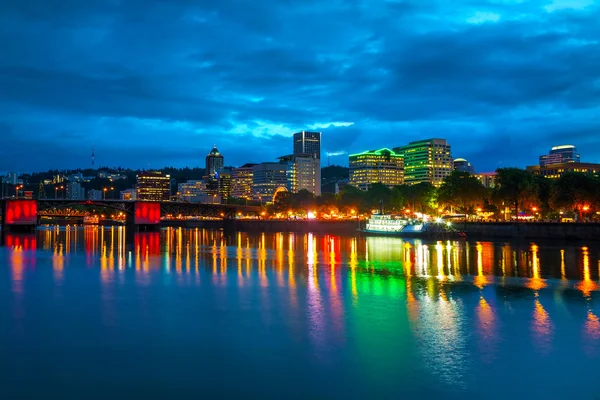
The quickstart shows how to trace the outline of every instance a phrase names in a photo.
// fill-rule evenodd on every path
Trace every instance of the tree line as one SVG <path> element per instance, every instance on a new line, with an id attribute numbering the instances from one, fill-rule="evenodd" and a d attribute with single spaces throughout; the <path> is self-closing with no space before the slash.
<path id="1" fill-rule="evenodd" d="M 347 213 L 353 210 L 359 213 L 369 213 L 382 207 L 386 213 L 417 212 L 433 215 L 453 213 L 467 216 L 485 213 L 492 219 L 511 219 L 524 213 L 539 219 L 557 219 L 561 215 L 587 219 L 598 216 L 600 201 L 600 178 L 583 173 L 568 172 L 557 179 L 551 179 L 532 174 L 520 168 L 501 168 L 496 171 L 494 188 L 486 188 L 475 176 L 465 172 L 455 171 L 445 178 L 441 186 L 437 188 L 428 183 L 390 187 L 380 183 L 373 183 L 365 192 L 347 184 L 337 195 L 327 193 L 317 198 L 305 190 L 295 193 L 281 193 L 275 200 L 269 211 L 274 212 L 283 212 L 287 210 L 310 209 L 321 212 L 334 212 Z"/>

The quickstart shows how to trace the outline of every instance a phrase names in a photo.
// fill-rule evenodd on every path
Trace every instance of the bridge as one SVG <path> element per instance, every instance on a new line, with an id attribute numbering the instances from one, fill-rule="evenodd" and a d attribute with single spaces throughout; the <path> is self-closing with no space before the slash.
<path id="1" fill-rule="evenodd" d="M 0 199 L 0 213 L 2 217 L 2 230 L 33 230 L 40 222 L 40 218 L 70 218 L 82 220 L 86 217 L 97 214 L 101 210 L 116 211 L 126 226 L 144 230 L 160 227 L 161 220 L 172 218 L 200 218 L 232 220 L 238 215 L 258 215 L 260 208 L 255 206 L 177 202 L 168 201 L 164 202 L 113 200 L 81 200 L 47 199 L 34 200 L 28 199 Z"/>

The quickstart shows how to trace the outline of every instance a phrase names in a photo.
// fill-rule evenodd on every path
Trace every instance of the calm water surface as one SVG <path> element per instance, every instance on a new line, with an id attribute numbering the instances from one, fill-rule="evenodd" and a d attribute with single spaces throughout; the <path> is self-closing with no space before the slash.
<path id="1" fill-rule="evenodd" d="M 361 238 L 306 234 L 226 234 L 216 231 L 170 229 L 128 238 L 120 228 L 50 228 L 29 236 L 7 234 L 0 250 L 0 381 L 4 398 L 308 398 L 313 399 L 348 398 L 548 398 L 600 399 L 600 356 L 600 248 L 592 243 L 425 242 L 395 238 Z"/>

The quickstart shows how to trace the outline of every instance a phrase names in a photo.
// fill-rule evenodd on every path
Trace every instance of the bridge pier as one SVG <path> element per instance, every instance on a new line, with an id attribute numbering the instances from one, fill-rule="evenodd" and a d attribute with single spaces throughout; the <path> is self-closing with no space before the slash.
<path id="1" fill-rule="evenodd" d="M 2 235 L 12 232 L 19 233 L 34 233 L 38 224 L 37 211 L 37 201 L 25 199 L 4 199 L 0 201 L 0 206 L 2 217 L 2 221 L 1 225 Z"/>

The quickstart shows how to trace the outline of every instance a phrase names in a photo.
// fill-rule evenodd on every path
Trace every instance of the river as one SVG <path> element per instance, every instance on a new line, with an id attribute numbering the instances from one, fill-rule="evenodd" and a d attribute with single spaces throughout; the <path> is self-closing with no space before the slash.
<path id="1" fill-rule="evenodd" d="M 241 233 L 226 235 L 220 231 L 173 229 L 127 236 L 121 227 L 45 227 L 33 235 L 5 235 L 0 252 L 0 379 L 4 398 L 241 398 L 280 399 L 395 398 L 480 399 L 533 398 L 599 399 L 600 357 L 600 248 L 597 243 L 531 242 L 426 242 L 416 239 L 281 233 Z"/>

